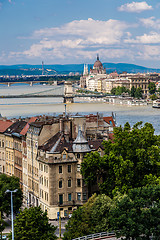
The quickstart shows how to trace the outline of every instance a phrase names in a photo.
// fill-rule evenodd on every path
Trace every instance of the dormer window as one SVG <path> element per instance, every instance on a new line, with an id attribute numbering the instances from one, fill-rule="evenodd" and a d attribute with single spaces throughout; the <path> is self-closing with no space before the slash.
<path id="1" fill-rule="evenodd" d="M 62 158 L 65 159 L 66 159 L 66 154 L 63 154 Z"/>

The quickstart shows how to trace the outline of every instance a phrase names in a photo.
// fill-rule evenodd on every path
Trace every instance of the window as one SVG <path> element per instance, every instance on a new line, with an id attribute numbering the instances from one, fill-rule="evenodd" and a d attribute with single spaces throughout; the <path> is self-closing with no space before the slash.
<path id="1" fill-rule="evenodd" d="M 62 166 L 59 166 L 59 173 L 62 173 Z"/>
<path id="2" fill-rule="evenodd" d="M 87 196 L 86 193 L 83 193 L 83 200 L 87 200 Z"/>
<path id="3" fill-rule="evenodd" d="M 78 152 L 77 154 L 77 158 L 80 158 L 80 154 Z"/>
<path id="4" fill-rule="evenodd" d="M 59 204 L 62 205 L 63 203 L 63 194 L 60 194 L 59 197 Z"/>
<path id="5" fill-rule="evenodd" d="M 62 188 L 62 180 L 60 180 L 59 183 L 59 188 Z"/>
<path id="6" fill-rule="evenodd" d="M 77 193 L 77 200 L 81 200 L 81 193 Z"/>
<path id="7" fill-rule="evenodd" d="M 81 179 L 77 179 L 77 187 L 81 187 Z"/>
<path id="8" fill-rule="evenodd" d="M 44 176 L 44 186 L 46 186 L 46 178 Z"/>
<path id="9" fill-rule="evenodd" d="M 77 164 L 77 171 L 80 172 L 80 164 Z"/>
<path id="10" fill-rule="evenodd" d="M 68 201 L 71 201 L 71 193 L 69 193 L 68 196 Z"/>
<path id="11" fill-rule="evenodd" d="M 69 179 L 68 182 L 68 187 L 71 187 L 71 179 Z"/>
<path id="12" fill-rule="evenodd" d="M 63 154 L 63 159 L 66 159 L 66 154 Z"/>
<path id="13" fill-rule="evenodd" d="M 68 173 L 71 173 L 71 165 L 68 165 Z"/>

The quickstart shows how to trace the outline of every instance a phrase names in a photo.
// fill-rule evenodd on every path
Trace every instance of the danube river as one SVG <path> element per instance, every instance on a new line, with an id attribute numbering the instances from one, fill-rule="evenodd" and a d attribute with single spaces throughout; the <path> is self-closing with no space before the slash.
<path id="1" fill-rule="evenodd" d="M 72 104 L 67 104 L 67 112 L 71 114 L 71 113 L 76 114 L 76 113 L 83 114 L 90 114 L 88 113 L 96 114 L 97 112 L 101 113 L 105 116 L 111 116 L 112 112 L 116 114 L 116 119 L 117 125 L 124 125 L 124 123 L 128 121 L 131 126 L 137 122 L 140 121 L 152 123 L 155 129 L 155 134 L 160 134 L 160 109 L 154 109 L 151 105 L 145 106 L 135 106 L 123 105 L 104 103 L 84 102 L 80 99 L 77 98 L 73 100 L 76 102 Z M 39 115 L 46 114 L 55 116 L 59 114 L 64 112 L 65 109 L 62 98 L 20 98 L 22 99 L 16 98 L 18 99 L 0 99 L 0 112 L 2 116 L 8 118 L 17 117 L 21 116 L 22 117 Z M 0 95 L 8 95 L 6 94 L 12 95 L 17 94 L 38 92 L 43 91 L 47 91 L 55 87 L 52 86 L 34 85 L 32 87 L 28 85 L 13 85 L 10 87 L 2 85 L 0 87 Z"/>

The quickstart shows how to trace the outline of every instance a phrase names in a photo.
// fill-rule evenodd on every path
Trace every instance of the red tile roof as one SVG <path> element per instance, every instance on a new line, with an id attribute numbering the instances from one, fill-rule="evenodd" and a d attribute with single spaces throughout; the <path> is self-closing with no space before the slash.
<path id="1" fill-rule="evenodd" d="M 21 135 L 25 135 L 27 132 L 29 128 L 29 123 L 35 122 L 37 118 L 38 117 L 31 117 L 23 129 L 22 129 L 20 133 Z"/>
<path id="2" fill-rule="evenodd" d="M 7 128 L 8 128 L 14 123 L 12 121 L 8 120 L 0 120 L 0 133 L 1 133 L 5 132 Z"/>
<path id="3" fill-rule="evenodd" d="M 113 117 L 111 116 L 109 117 L 103 117 L 103 120 L 110 125 L 113 125 L 111 126 L 115 127 L 115 123 Z"/>

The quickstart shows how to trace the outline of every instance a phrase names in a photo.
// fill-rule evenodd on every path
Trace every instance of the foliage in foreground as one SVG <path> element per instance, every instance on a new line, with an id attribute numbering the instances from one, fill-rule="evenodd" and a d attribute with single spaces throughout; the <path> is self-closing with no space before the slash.
<path id="1" fill-rule="evenodd" d="M 110 225 L 113 231 L 115 231 L 117 237 L 123 236 L 127 239 L 144 239 L 149 240 L 151 235 L 153 240 L 159 240 L 160 238 L 160 185 L 155 186 L 151 186 L 140 188 L 135 189 L 131 189 L 127 195 L 123 195 L 120 199 L 115 199 L 115 206 L 111 209 L 109 219 Z"/>
<path id="2" fill-rule="evenodd" d="M 22 192 L 20 188 L 19 180 L 17 177 L 13 176 L 10 177 L 4 174 L 0 174 L 0 210 L 3 217 L 3 213 L 10 214 L 11 208 L 11 194 L 9 193 L 5 193 L 7 189 L 9 190 L 13 190 L 17 189 L 19 190 L 15 193 L 13 193 L 13 207 L 14 213 L 18 212 L 20 207 L 21 207 L 22 203 Z"/>
<path id="3" fill-rule="evenodd" d="M 121 126 L 114 129 L 114 141 L 104 141 L 105 154 L 102 158 L 97 152 L 92 152 L 86 155 L 81 165 L 81 172 L 85 179 L 86 183 L 92 185 L 96 182 L 99 186 L 100 192 L 112 197 L 117 191 L 123 193 L 127 193 L 129 189 L 145 186 L 156 183 L 160 183 L 160 137 L 155 135 L 154 134 L 154 127 L 149 123 L 145 123 L 143 127 L 141 122 L 135 124 L 132 129 L 127 122 L 123 129 Z"/>
<path id="4" fill-rule="evenodd" d="M 70 240 L 78 237 L 105 231 L 114 231 L 117 237 L 123 237 L 123 239 L 142 240 L 142 239 L 149 240 L 151 235 L 153 240 L 160 240 L 160 224 L 159 226 L 160 218 L 160 185 L 155 186 L 151 186 L 134 189 L 132 189 L 126 194 L 119 194 L 115 196 L 112 200 L 104 194 L 99 196 L 93 195 L 86 204 L 75 211 L 66 226 L 66 231 L 64 235 L 64 240 Z"/>
<path id="5" fill-rule="evenodd" d="M 73 212 L 72 216 L 69 220 L 66 226 L 65 225 L 66 230 L 64 234 L 64 240 L 70 240 L 78 237 L 83 236 L 94 233 L 95 232 L 107 231 L 109 226 L 108 219 L 108 215 L 110 207 L 111 201 L 111 199 L 105 195 L 101 195 L 97 196 L 95 193 L 88 201 L 88 202 L 83 205 L 84 206 L 77 209 L 77 210 Z"/>
<path id="6" fill-rule="evenodd" d="M 24 211 L 20 211 L 20 212 L 16 218 L 14 224 L 14 236 L 15 240 L 54 240 L 57 238 L 55 234 L 56 227 L 52 226 L 49 224 L 47 215 L 46 211 L 45 213 L 39 208 L 41 207 L 32 207 L 28 209 L 26 208 L 25 207 Z M 12 234 L 10 234 L 9 237 L 10 240 L 12 239 Z"/>

